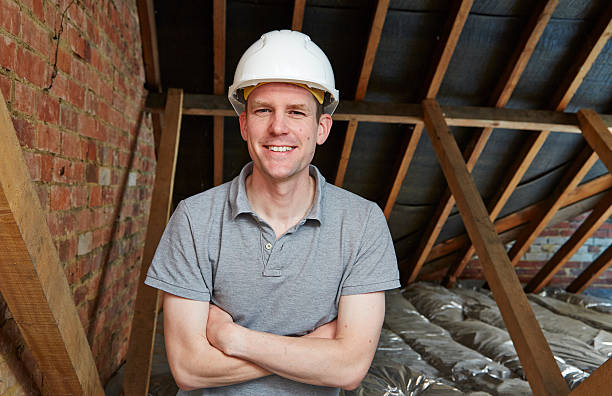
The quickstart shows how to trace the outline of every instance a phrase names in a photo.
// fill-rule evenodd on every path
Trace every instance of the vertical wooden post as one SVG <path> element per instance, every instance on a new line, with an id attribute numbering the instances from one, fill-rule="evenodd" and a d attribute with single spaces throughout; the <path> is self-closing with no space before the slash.
<path id="1" fill-rule="evenodd" d="M 436 101 L 430 99 L 423 101 L 425 124 L 437 156 L 466 228 L 479 256 L 483 269 L 525 372 L 526 376 L 535 395 L 543 395 L 556 396 L 569 394 L 569 389 L 563 378 L 555 361 L 549 346 L 533 313 L 499 237 L 495 231 L 484 204 L 464 161 L 463 157 L 444 119 L 440 107 Z"/>
<path id="2" fill-rule="evenodd" d="M 156 169 L 156 174 L 145 242 L 144 251 L 129 344 L 123 388 L 124 396 L 146 396 L 148 391 L 159 300 L 160 295 L 159 291 L 144 284 L 147 272 L 170 215 L 175 172 L 182 115 L 183 93 L 182 89 L 169 89 L 164 114 L 164 124 Z"/>
<path id="3" fill-rule="evenodd" d="M 48 393 L 60 395 L 104 395 L 101 383 L 86 335 L 79 318 L 69 286 L 36 192 L 30 178 L 30 174 L 22 153 L 12 121 L 1 92 L 0 94 L 0 290 L 25 340 L 44 375 L 45 389 Z"/>

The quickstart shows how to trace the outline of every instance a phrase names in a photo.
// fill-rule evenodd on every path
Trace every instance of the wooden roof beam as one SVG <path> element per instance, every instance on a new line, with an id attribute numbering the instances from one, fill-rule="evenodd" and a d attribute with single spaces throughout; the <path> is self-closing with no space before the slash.
<path id="1" fill-rule="evenodd" d="M 549 0 L 541 2 L 540 7 L 528 23 L 528 27 L 524 32 L 514 53 L 500 81 L 494 95 L 489 101 L 496 107 L 504 107 L 509 99 L 541 36 L 559 0 Z M 425 261 L 445 223 L 455 203 L 455 202 L 447 187 L 419 244 L 413 260 L 408 270 L 408 282 L 414 281 Z M 471 172 L 483 150 L 494 128 L 488 127 L 478 131 L 473 135 L 464 152 L 464 156 L 469 171 Z M 446 286 L 450 286 L 452 278 L 447 277 L 444 282 Z"/>
<path id="2" fill-rule="evenodd" d="M 302 31 L 303 21 L 305 10 L 305 6 L 306 0 L 295 0 L 294 3 L 293 13 L 292 20 L 292 30 L 297 31 Z"/>
<path id="3" fill-rule="evenodd" d="M 612 3 L 610 3 L 602 16 L 598 21 L 593 31 L 585 43 L 581 47 L 580 51 L 566 78 L 559 87 L 558 91 L 553 97 L 553 103 L 555 103 L 555 110 L 561 111 L 565 109 L 578 89 L 595 61 L 612 35 Z"/>
<path id="4" fill-rule="evenodd" d="M 376 9 L 370 32 L 363 62 L 355 94 L 355 101 L 362 101 L 365 97 L 366 92 L 374 62 L 386 16 L 388 10 L 389 0 L 379 0 Z M 358 124 L 357 121 L 351 120 L 348 125 L 337 171 L 334 182 L 336 186 L 342 186 L 349 160 L 352 147 Z"/>
<path id="5" fill-rule="evenodd" d="M 609 358 L 605 363 L 592 373 L 580 384 L 571 391 L 570 396 L 581 396 L 604 395 L 610 393 L 610 379 L 612 376 L 612 358 Z"/>
<path id="6" fill-rule="evenodd" d="M 557 132 L 574 133 L 582 133 L 576 114 L 556 111 L 466 106 L 441 106 L 448 126 L 504 128 L 502 129 L 540 131 L 544 129 Z M 366 102 L 342 101 L 333 115 L 334 120 L 347 121 L 411 124 L 423 124 L 423 111 L 418 104 L 412 104 L 384 102 Z M 183 115 L 236 117 L 236 113 L 227 100 L 227 96 L 223 95 L 195 94 L 184 94 Z M 162 111 L 165 103 L 165 95 L 149 93 L 146 106 L 148 111 L 157 112 Z M 599 115 L 607 127 L 612 131 L 612 115 Z"/>
<path id="7" fill-rule="evenodd" d="M 577 293 L 581 293 L 596 279 L 607 270 L 612 263 L 612 246 L 609 246 L 606 250 L 579 275 L 566 289 L 568 292 Z"/>
<path id="8" fill-rule="evenodd" d="M 558 111 L 563 111 L 568 104 L 612 33 L 612 6 L 609 6 L 606 12 L 600 20 L 580 52 L 576 57 L 573 65 L 551 101 L 551 107 Z M 539 132 L 531 134 L 516 160 L 511 166 L 500 188 L 489 203 L 488 207 L 492 220 L 497 217 L 516 188 L 550 133 L 551 128 L 543 128 Z M 450 284 L 460 275 L 474 253 L 474 248 L 468 246 L 460 256 L 456 262 L 452 264 L 448 271 L 445 283 Z"/>
<path id="9" fill-rule="evenodd" d="M 541 395 L 569 395 L 569 389 L 560 372 L 552 353 L 519 282 L 518 278 L 506 254 L 504 246 L 495 231 L 485 206 L 450 130 L 446 124 L 440 108 L 436 100 L 423 100 L 426 128 L 451 191 L 456 200 L 458 208 L 468 233 L 478 252 L 486 278 L 490 283 L 493 294 L 534 394 Z"/>
<path id="10" fill-rule="evenodd" d="M 155 17 L 153 0 L 137 0 L 137 9 L 139 18 L 139 22 L 145 72 L 146 87 L 149 91 L 158 93 L 162 92 L 161 77 L 159 62 L 159 54 L 158 50 Z M 162 115 L 159 113 L 153 113 L 152 118 L 153 130 L 156 153 L 160 142 L 161 131 L 163 123 Z"/>
<path id="11" fill-rule="evenodd" d="M 599 228 L 612 214 L 612 190 L 604 196 L 585 220 L 573 234 L 527 284 L 525 288 L 525 292 L 530 293 L 536 293 L 540 292 L 542 288 L 548 284 L 552 278 L 558 271 Z"/>
<path id="12" fill-rule="evenodd" d="M 593 110 L 580 110 L 577 115 L 583 131 L 583 136 L 590 146 L 598 155 L 611 174 L 612 172 L 612 133 L 607 127 L 601 118 Z"/>
<path id="13" fill-rule="evenodd" d="M 441 41 L 433 61 L 430 75 L 424 88 L 426 98 L 435 98 L 438 92 L 451 59 L 473 3 L 473 0 L 466 0 L 462 1 L 455 1 L 443 36 L 445 39 Z M 411 134 L 407 136 L 402 147 L 400 159 L 397 166 L 392 183 L 383 206 L 383 212 L 388 220 L 395 203 L 407 171 L 421 136 L 423 128 L 423 124 L 416 124 L 413 129 Z"/>
<path id="14" fill-rule="evenodd" d="M 215 95 L 223 95 L 225 92 L 225 79 L 226 15 L 226 0 L 214 0 L 213 5 L 213 51 L 214 73 L 213 89 Z M 223 116 L 215 116 L 213 119 L 213 184 L 217 186 L 223 183 L 223 151 L 224 129 L 224 120 Z"/>
<path id="15" fill-rule="evenodd" d="M 567 207 L 606 191 L 612 188 L 612 174 L 608 173 L 583 184 L 567 195 L 563 200 L 562 207 Z M 541 211 L 546 201 L 540 202 L 498 219 L 494 223 L 495 230 L 500 234 L 525 224 L 535 217 L 535 215 Z M 469 238 L 465 233 L 456 237 L 450 238 L 435 245 L 431 251 L 426 261 L 428 262 L 450 254 L 458 250 L 466 247 L 469 242 Z"/>
<path id="16" fill-rule="evenodd" d="M 161 294 L 158 290 L 144 284 L 147 272 L 166 225 L 170 216 L 175 173 L 182 116 L 183 94 L 182 89 L 169 89 L 164 116 L 165 121 L 161 141 L 160 150 L 156 167 L 156 173 L 142 261 L 129 343 L 126 361 L 125 380 L 123 386 L 123 394 L 127 396 L 147 395 L 148 391 L 158 309 Z"/>
<path id="17" fill-rule="evenodd" d="M 512 264 L 516 266 L 535 238 L 542 232 L 561 205 L 564 196 L 575 188 L 581 181 L 598 159 L 598 157 L 589 146 L 585 146 L 564 174 L 562 178 L 557 184 L 554 190 L 548 199 L 544 208 L 520 235 L 508 253 Z"/>
<path id="18" fill-rule="evenodd" d="M 0 260 L 0 290 L 18 327 L 43 374 L 47 393 L 61 395 L 104 395 L 98 372 L 63 269 L 26 163 L 4 99 L 0 92 L 0 170 Z"/>

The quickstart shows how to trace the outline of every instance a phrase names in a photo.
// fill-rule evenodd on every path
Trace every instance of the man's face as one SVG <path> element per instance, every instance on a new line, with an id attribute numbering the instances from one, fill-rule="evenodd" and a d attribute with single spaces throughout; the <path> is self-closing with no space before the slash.
<path id="1" fill-rule="evenodd" d="M 288 180 L 295 176 L 308 172 L 308 167 L 314 155 L 316 144 L 322 144 L 328 136 L 332 121 L 328 114 L 321 115 L 320 120 L 316 119 L 317 102 L 311 93 L 305 89 L 295 85 L 286 83 L 269 83 L 256 88 L 249 96 L 246 111 L 240 115 L 241 135 L 247 143 L 250 156 L 254 162 L 256 170 L 272 181 L 279 181 Z"/>

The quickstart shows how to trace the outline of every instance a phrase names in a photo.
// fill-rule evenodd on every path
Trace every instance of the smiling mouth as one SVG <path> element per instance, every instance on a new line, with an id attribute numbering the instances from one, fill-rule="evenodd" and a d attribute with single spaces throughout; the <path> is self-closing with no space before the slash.
<path id="1" fill-rule="evenodd" d="M 286 152 L 291 151 L 296 147 L 292 146 L 279 146 L 267 145 L 269 146 L 264 146 L 269 150 L 275 152 Z"/>

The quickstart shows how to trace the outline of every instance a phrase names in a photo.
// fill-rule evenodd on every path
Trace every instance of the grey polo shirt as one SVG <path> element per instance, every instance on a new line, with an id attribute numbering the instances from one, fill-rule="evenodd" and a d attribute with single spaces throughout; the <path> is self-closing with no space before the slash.
<path id="1" fill-rule="evenodd" d="M 393 244 L 383 213 L 377 205 L 354 194 L 327 183 L 315 167 L 310 165 L 310 174 L 316 181 L 315 199 L 307 215 L 277 240 L 272 228 L 251 209 L 246 193 L 245 180 L 252 171 L 253 163 L 248 163 L 234 180 L 184 200 L 176 208 L 163 235 L 145 281 L 148 285 L 181 297 L 213 303 L 230 314 L 236 323 L 251 329 L 282 335 L 300 336 L 336 318 L 340 296 L 387 290 L 399 287 L 399 277 Z M 205 390 L 206 395 L 338 395 L 338 389 L 307 385 L 273 375 L 244 383 Z M 203 389 L 180 394 L 205 394 Z"/>

